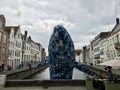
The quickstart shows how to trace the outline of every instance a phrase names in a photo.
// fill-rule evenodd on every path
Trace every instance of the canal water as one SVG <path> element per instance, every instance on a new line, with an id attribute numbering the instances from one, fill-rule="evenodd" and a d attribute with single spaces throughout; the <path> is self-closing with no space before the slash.
<path id="1" fill-rule="evenodd" d="M 34 74 L 31 78 L 30 76 L 31 79 L 42 80 L 49 80 L 50 79 L 49 68 L 46 68 L 46 69 L 40 72 L 35 75 Z M 84 73 L 80 71 L 75 68 L 74 67 L 73 74 L 73 78 L 71 79 L 77 79 L 84 80 L 86 78 L 86 74 L 84 74 Z"/>

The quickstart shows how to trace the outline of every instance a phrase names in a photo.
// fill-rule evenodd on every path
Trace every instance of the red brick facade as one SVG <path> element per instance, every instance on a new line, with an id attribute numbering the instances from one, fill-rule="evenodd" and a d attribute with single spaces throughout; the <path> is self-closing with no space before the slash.
<path id="1" fill-rule="evenodd" d="M 7 65 L 8 53 L 8 35 L 5 31 L 5 19 L 3 15 L 0 15 L 0 70 L 3 69 L 1 70 L 7 69 Z"/>

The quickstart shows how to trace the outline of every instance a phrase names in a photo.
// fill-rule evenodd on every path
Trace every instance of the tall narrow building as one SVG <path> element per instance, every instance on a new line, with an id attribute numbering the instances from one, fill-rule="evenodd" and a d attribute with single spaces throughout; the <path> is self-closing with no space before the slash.
<path id="1" fill-rule="evenodd" d="M 7 69 L 7 65 L 8 53 L 8 35 L 5 30 L 5 19 L 4 15 L 0 15 L 0 71 L 2 71 L 6 69 Z"/>

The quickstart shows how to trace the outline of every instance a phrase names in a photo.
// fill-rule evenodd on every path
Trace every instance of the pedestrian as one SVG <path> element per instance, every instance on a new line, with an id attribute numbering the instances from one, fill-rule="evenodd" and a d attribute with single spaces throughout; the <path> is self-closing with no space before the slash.
<path id="1" fill-rule="evenodd" d="M 29 64 L 29 69 L 31 69 L 31 64 Z"/>
<path id="2" fill-rule="evenodd" d="M 21 67 L 21 63 L 18 67 L 19 70 Z"/>
<path id="3" fill-rule="evenodd" d="M 107 70 L 107 66 L 105 66 L 104 69 Z"/>
<path id="4" fill-rule="evenodd" d="M 108 69 L 108 79 L 109 81 L 113 81 L 113 75 L 111 69 Z"/>
<path id="5" fill-rule="evenodd" d="M 8 71 L 11 70 L 11 66 L 8 65 L 7 68 Z"/>
<path id="6" fill-rule="evenodd" d="M 2 71 L 4 71 L 4 64 L 2 64 Z"/>
<path id="7" fill-rule="evenodd" d="M 31 68 L 31 64 L 29 63 L 27 63 L 27 65 L 29 68 L 30 70 Z"/>
<path id="8" fill-rule="evenodd" d="M 24 65 L 23 64 L 22 62 L 21 65 L 22 69 Z"/>

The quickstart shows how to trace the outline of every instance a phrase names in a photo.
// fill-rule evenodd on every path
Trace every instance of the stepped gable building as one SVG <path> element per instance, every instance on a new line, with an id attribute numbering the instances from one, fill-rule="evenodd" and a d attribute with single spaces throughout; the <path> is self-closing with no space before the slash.
<path id="1" fill-rule="evenodd" d="M 22 48 L 21 35 L 20 26 L 6 26 L 5 29 L 8 34 L 9 39 L 8 37 L 9 43 L 8 58 L 8 66 L 12 68 L 18 67 L 21 62 L 21 49 L 22 51 L 21 46 Z"/>

